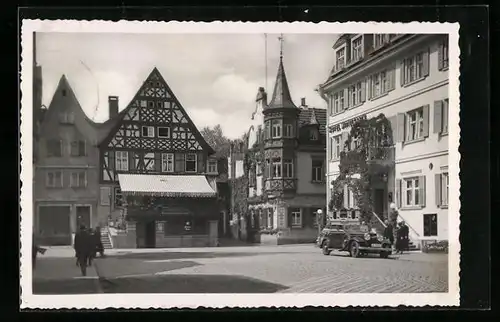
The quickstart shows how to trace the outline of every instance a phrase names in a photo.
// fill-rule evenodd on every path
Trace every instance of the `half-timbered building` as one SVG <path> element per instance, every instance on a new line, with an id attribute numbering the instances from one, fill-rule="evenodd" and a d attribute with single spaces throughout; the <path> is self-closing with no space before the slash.
<path id="1" fill-rule="evenodd" d="M 120 114 L 120 120 L 105 139 L 100 142 L 100 211 L 109 214 L 111 218 L 121 217 L 126 219 L 126 229 L 114 236 L 115 247 L 183 247 L 216 245 L 220 226 L 221 212 L 226 211 L 221 193 L 227 184 L 227 160 L 216 157 L 212 148 L 206 142 L 158 70 L 155 67 L 126 108 Z"/>
<path id="2" fill-rule="evenodd" d="M 252 125 L 249 131 L 248 148 L 245 167 L 248 172 L 249 188 L 248 186 L 249 220 L 247 224 L 249 235 L 264 243 L 282 244 L 287 243 L 312 242 L 317 235 L 317 224 L 316 213 L 318 209 L 325 209 L 325 139 L 326 109 L 308 107 L 303 97 L 301 106 L 296 106 L 291 97 L 283 63 L 281 56 L 271 102 L 267 104 L 267 94 L 263 88 L 259 89 L 256 100 L 256 109 L 252 116 Z"/>

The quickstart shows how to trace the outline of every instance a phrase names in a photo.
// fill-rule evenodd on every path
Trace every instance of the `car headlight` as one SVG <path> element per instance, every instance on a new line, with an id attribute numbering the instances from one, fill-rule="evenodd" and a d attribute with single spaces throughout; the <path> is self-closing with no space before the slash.
<path id="1" fill-rule="evenodd" d="M 379 235 L 378 234 L 377 238 L 379 242 L 382 242 L 384 240 L 383 236 Z"/>
<path id="2" fill-rule="evenodd" d="M 364 239 L 367 241 L 371 239 L 371 237 L 369 233 L 367 233 L 364 235 Z"/>

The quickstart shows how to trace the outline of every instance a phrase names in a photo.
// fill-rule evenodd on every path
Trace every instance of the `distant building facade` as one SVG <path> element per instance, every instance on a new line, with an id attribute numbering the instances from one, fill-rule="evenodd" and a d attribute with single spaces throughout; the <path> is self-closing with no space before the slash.
<path id="1" fill-rule="evenodd" d="M 248 174 L 248 197 L 249 213 L 247 225 L 249 234 L 264 242 L 283 244 L 314 241 L 318 232 L 316 214 L 317 209 L 326 210 L 325 198 L 325 138 L 326 110 L 308 107 L 304 98 L 300 107 L 296 106 L 291 98 L 282 58 L 281 56 L 272 98 L 268 104 L 267 94 L 263 88 L 259 89 L 256 100 L 256 109 L 252 116 L 252 124 L 248 133 L 248 147 L 244 164 L 245 170 Z"/>
<path id="2" fill-rule="evenodd" d="M 319 92 L 328 103 L 327 185 L 327 203 L 331 197 L 331 182 L 339 175 L 340 152 L 354 148 L 344 146 L 352 124 L 357 120 L 375 117 L 382 113 L 390 122 L 393 142 L 392 165 L 389 170 L 373 174 L 371 179 L 372 195 L 375 213 L 381 218 L 387 218 L 390 203 L 396 203 L 400 214 L 399 221 L 404 220 L 410 228 L 410 236 L 414 241 L 444 240 L 448 238 L 448 97 L 448 39 L 446 35 L 366 34 L 342 34 L 333 47 L 335 63 L 328 79 L 320 87 Z M 344 208 L 351 210 L 356 210 L 356 201 L 347 187 L 344 192 Z M 329 214 L 339 220 L 337 214 Z"/>
<path id="3" fill-rule="evenodd" d="M 99 202 L 98 211 L 104 215 L 126 220 L 126 229 L 114 237 L 116 247 L 133 247 L 144 248 L 167 247 L 212 246 L 217 244 L 218 237 L 229 223 L 228 209 L 229 205 L 227 181 L 227 159 L 218 157 L 202 136 L 178 100 L 157 69 L 155 68 L 147 78 L 126 108 L 118 114 L 118 105 L 109 114 L 116 114 L 118 121 L 109 133 L 99 144 L 100 155 L 99 166 Z"/>
<path id="4" fill-rule="evenodd" d="M 99 161 L 97 143 L 109 130 L 114 121 L 99 124 L 94 122 L 87 117 L 81 107 L 66 77 L 62 76 L 48 108 L 40 125 L 39 134 L 37 138 L 37 157 L 35 166 L 34 195 L 35 206 L 34 225 L 34 231 L 40 239 L 40 243 L 47 245 L 71 245 L 75 233 L 80 225 L 88 227 L 95 227 L 101 221 L 98 217 L 97 204 L 99 187 L 98 182 Z"/>

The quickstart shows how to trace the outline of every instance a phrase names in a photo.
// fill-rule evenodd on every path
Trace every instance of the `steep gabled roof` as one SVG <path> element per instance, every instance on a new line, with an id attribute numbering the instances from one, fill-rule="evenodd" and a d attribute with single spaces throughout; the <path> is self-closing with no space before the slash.
<path id="1" fill-rule="evenodd" d="M 41 125 L 41 134 L 43 137 L 43 133 L 47 126 L 52 126 L 49 120 L 53 119 L 53 116 L 65 111 L 73 113 L 74 117 L 74 124 L 81 134 L 89 140 L 96 143 L 106 136 L 119 117 L 116 117 L 110 119 L 103 123 L 98 123 L 91 120 L 83 110 L 68 80 L 64 74 L 59 81 L 58 85 L 47 110 L 43 113 L 45 114 Z"/>
<path id="2" fill-rule="evenodd" d="M 280 57 L 280 60 L 275 84 L 272 98 L 267 108 L 297 108 L 295 104 L 293 103 L 290 92 L 285 72 L 282 57 Z"/>
<path id="3" fill-rule="evenodd" d="M 317 121 L 319 125 L 319 129 L 321 134 L 325 134 L 326 132 L 326 109 L 314 108 L 308 108 L 306 109 L 302 109 L 300 110 L 299 119 L 299 127 L 301 127 L 311 125 L 311 119 L 314 117 Z"/>
<path id="4" fill-rule="evenodd" d="M 113 123 L 112 129 L 99 143 L 100 146 L 104 146 L 108 144 L 116 133 L 120 128 L 126 115 L 127 115 L 132 108 L 137 108 L 134 103 L 137 99 L 147 96 L 146 92 L 151 91 L 148 85 L 151 82 L 160 82 L 165 89 L 167 93 L 175 103 L 187 121 L 191 125 L 191 129 L 196 139 L 210 155 L 215 153 L 213 148 L 208 144 L 201 134 L 196 126 L 167 83 L 157 68 L 155 66 L 153 69 L 140 87 L 126 108 L 119 113 L 119 115 Z"/>

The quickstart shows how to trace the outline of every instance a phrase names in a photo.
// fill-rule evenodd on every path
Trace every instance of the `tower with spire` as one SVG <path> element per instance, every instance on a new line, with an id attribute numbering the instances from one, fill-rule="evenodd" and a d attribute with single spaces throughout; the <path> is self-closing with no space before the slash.
<path id="1" fill-rule="evenodd" d="M 259 87 L 256 110 L 252 115 L 252 125 L 249 131 L 248 153 L 246 158 L 249 183 L 248 195 L 249 217 L 248 225 L 255 231 L 262 229 L 277 229 L 290 232 L 286 237 L 301 243 L 302 239 L 313 239 L 317 233 L 315 214 L 316 210 L 325 208 L 325 193 L 324 178 L 326 110 L 308 107 L 303 97 L 299 107 L 295 104 L 292 98 L 284 65 L 283 44 L 283 35 L 278 38 L 280 42 L 280 53 L 277 73 L 272 94 L 268 104 L 265 89 Z"/>

